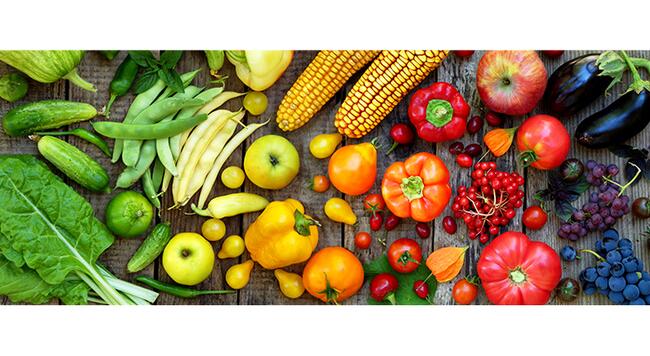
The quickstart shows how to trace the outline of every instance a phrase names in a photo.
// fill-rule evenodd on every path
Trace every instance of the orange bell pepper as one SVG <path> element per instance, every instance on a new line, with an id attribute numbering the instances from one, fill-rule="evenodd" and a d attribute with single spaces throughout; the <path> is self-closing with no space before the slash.
<path id="1" fill-rule="evenodd" d="M 406 218 L 410 217 L 416 221 L 423 222 L 431 221 L 442 213 L 451 196 L 451 189 L 449 183 L 449 172 L 443 161 L 434 154 L 423 152 L 414 155 L 402 162 L 396 162 L 390 165 L 384 175 L 382 183 L 382 195 L 390 211 L 395 215 L 401 218 Z"/>

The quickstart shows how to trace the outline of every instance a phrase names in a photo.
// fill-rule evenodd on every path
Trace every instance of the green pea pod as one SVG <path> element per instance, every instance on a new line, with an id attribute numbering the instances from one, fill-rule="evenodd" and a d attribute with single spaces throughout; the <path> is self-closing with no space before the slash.
<path id="1" fill-rule="evenodd" d="M 118 50 L 103 50 L 99 52 L 108 60 L 111 61 L 116 57 L 119 52 Z"/>
<path id="2" fill-rule="evenodd" d="M 171 233 L 171 228 L 169 223 L 161 223 L 156 226 L 138 248 L 127 264 L 127 272 L 132 273 L 139 272 L 154 262 L 157 257 L 161 254 L 172 236 Z"/>
<path id="3" fill-rule="evenodd" d="M 127 124 L 108 121 L 93 122 L 92 125 L 95 131 L 106 137 L 128 140 L 155 140 L 161 138 L 167 138 L 190 129 L 207 119 L 207 114 L 200 114 L 186 119 L 147 125 Z"/>
<path id="4" fill-rule="evenodd" d="M 135 81 L 139 68 L 138 64 L 128 55 L 126 57 L 117 69 L 113 78 L 110 84 L 110 98 L 103 111 L 105 117 L 109 118 L 111 106 L 117 97 L 125 95 L 129 90 Z"/>
<path id="5" fill-rule="evenodd" d="M 159 192 L 162 184 L 163 176 L 165 171 L 165 167 L 164 166 L 160 160 L 158 156 L 154 163 L 154 165 L 152 171 L 152 177 L 153 187 L 155 192 Z"/>
<path id="6" fill-rule="evenodd" d="M 119 176 L 116 184 L 116 188 L 123 188 L 125 189 L 130 187 L 141 178 L 145 171 L 149 169 L 155 158 L 156 152 L 155 141 L 149 140 L 143 144 L 141 151 L 140 156 L 136 165 L 132 167 L 127 167 Z"/>
<path id="7" fill-rule="evenodd" d="M 160 198 L 159 200 L 157 192 L 155 189 L 150 169 L 146 169 L 143 174 L 141 178 L 142 187 L 146 197 L 150 201 L 152 205 L 158 209 L 160 209 L 161 205 Z"/>
<path id="8" fill-rule="evenodd" d="M 28 88 L 28 84 L 27 80 L 23 76 L 18 73 L 9 73 L 0 77 L 0 98 L 1 98 L 9 102 L 14 102 L 23 98 L 27 94 Z"/>
<path id="9" fill-rule="evenodd" d="M 36 132 L 37 135 L 44 136 L 46 135 L 53 136 L 74 135 L 96 146 L 105 154 L 109 157 L 111 157 L 110 149 L 108 145 L 101 137 L 94 133 L 83 128 L 77 128 L 70 131 L 48 132 Z"/>
<path id="10" fill-rule="evenodd" d="M 204 295 L 235 294 L 236 290 L 197 290 L 177 285 L 162 282 L 146 276 L 137 276 L 135 280 L 146 285 L 146 286 L 167 294 L 182 298 L 192 298 Z"/>

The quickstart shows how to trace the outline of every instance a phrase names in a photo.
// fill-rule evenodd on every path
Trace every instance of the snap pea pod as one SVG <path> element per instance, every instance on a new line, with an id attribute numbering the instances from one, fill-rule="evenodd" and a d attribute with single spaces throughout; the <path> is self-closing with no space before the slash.
<path id="1" fill-rule="evenodd" d="M 154 160 L 156 155 L 155 141 L 151 140 L 146 140 L 141 149 L 141 154 L 136 165 L 132 167 L 127 167 L 120 175 L 117 180 L 116 188 L 128 188 L 140 179 L 145 172 L 150 167 Z"/>
<path id="2" fill-rule="evenodd" d="M 139 69 L 138 65 L 128 54 L 123 61 L 118 67 L 110 84 L 110 95 L 109 100 L 105 106 L 103 111 L 106 118 L 109 118 L 110 114 L 110 109 L 117 97 L 125 95 L 129 91 L 135 80 Z"/>
<path id="3" fill-rule="evenodd" d="M 150 169 L 146 169 L 142 175 L 141 180 L 142 185 L 145 195 L 152 205 L 158 209 L 161 207 L 161 203 L 158 197 L 157 191 L 155 189 Z"/>
<path id="4" fill-rule="evenodd" d="M 154 102 L 169 97 L 174 91 L 167 87 L 164 81 L 158 80 L 151 88 L 137 96 L 132 103 L 122 123 L 131 123 L 140 113 Z M 116 163 L 122 155 L 123 147 L 123 141 L 120 139 L 115 140 L 112 160 L 112 163 Z M 184 86 L 188 85 L 200 71 L 200 69 L 194 71 L 188 72 L 181 75 Z"/>
<path id="5" fill-rule="evenodd" d="M 153 187 L 155 191 L 155 192 L 159 192 L 162 182 L 164 173 L 166 170 L 164 166 L 161 162 L 159 158 L 160 157 L 157 157 L 154 163 L 154 165 L 152 169 L 152 177 Z"/>
<path id="6" fill-rule="evenodd" d="M 208 115 L 202 114 L 185 119 L 146 125 L 129 124 L 107 121 L 94 122 L 92 125 L 97 132 L 106 137 L 129 140 L 154 140 L 169 137 L 185 131 L 206 120 Z"/>
<path id="7" fill-rule="evenodd" d="M 109 157 L 111 157 L 110 149 L 107 143 L 98 135 L 94 133 L 83 128 L 78 128 L 69 131 L 47 132 L 36 132 L 35 135 L 46 136 L 44 135 L 54 136 L 73 135 L 78 137 L 96 146 L 105 154 Z"/>
<path id="8" fill-rule="evenodd" d="M 154 228 L 151 232 L 138 248 L 127 264 L 127 271 L 130 273 L 138 272 L 150 265 L 163 251 L 165 247 L 171 238 L 171 228 L 169 223 L 160 223 L 154 227 Z"/>
<path id="9" fill-rule="evenodd" d="M 197 290 L 177 285 L 162 282 L 147 276 L 137 276 L 135 280 L 149 287 L 164 293 L 183 298 L 192 298 L 204 295 L 227 294 L 233 294 L 237 292 L 234 290 Z"/>
<path id="10" fill-rule="evenodd" d="M 153 124 L 158 122 L 166 117 L 175 113 L 184 108 L 191 107 L 198 107 L 206 103 L 204 101 L 192 98 L 170 97 L 153 104 L 151 106 L 144 110 L 133 120 L 133 124 Z M 124 141 L 123 147 L 122 160 L 126 166 L 132 166 L 136 164 L 139 156 L 140 146 L 142 145 L 142 141 L 129 139 Z"/>

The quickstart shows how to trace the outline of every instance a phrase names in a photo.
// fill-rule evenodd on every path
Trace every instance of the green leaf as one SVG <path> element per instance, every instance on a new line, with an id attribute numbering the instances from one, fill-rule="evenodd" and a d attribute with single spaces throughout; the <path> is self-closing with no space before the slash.
<path id="1" fill-rule="evenodd" d="M 421 299 L 413 290 L 413 284 L 419 280 L 426 280 L 429 287 L 429 300 L 433 300 L 437 287 L 437 282 L 434 276 L 428 277 L 431 273 L 427 267 L 423 264 L 418 267 L 414 272 L 407 274 L 396 273 L 389 264 L 386 254 L 382 255 L 364 265 L 365 280 L 369 283 L 375 275 L 382 273 L 389 273 L 393 275 L 397 278 L 399 286 L 395 293 L 395 297 L 397 305 L 427 305 L 432 304 L 427 300 Z M 388 301 L 382 302 L 378 302 L 368 296 L 368 304 L 375 305 L 391 305 Z"/>
<path id="2" fill-rule="evenodd" d="M 133 61 L 137 63 L 140 67 L 150 67 L 152 62 L 150 61 L 154 60 L 155 61 L 153 54 L 149 51 L 137 50 L 139 51 L 128 51 L 129 55 Z"/>
<path id="3" fill-rule="evenodd" d="M 565 222 L 569 221 L 569 220 L 575 209 L 568 200 L 556 200 L 555 203 L 555 213 L 561 220 Z"/>
<path id="4" fill-rule="evenodd" d="M 596 62 L 597 65 L 601 71 L 600 76 L 609 76 L 613 78 L 608 86 L 605 91 L 605 93 L 608 93 L 610 89 L 622 80 L 623 75 L 627 69 L 627 65 L 624 60 L 617 52 L 613 51 L 604 51 L 599 57 Z"/>
<path id="5" fill-rule="evenodd" d="M 183 82 L 179 74 L 175 70 L 171 69 L 159 69 L 158 72 L 158 76 L 173 90 L 178 93 L 184 93 L 184 87 Z"/>
<path id="6" fill-rule="evenodd" d="M 174 50 L 170 51 L 163 51 L 160 57 L 160 63 L 163 68 L 171 69 L 175 67 L 182 56 L 183 52 L 184 51 L 177 51 Z"/>
<path id="7" fill-rule="evenodd" d="M 135 85 L 135 93 L 138 94 L 142 93 L 153 87 L 158 80 L 158 76 L 157 72 L 153 71 L 154 72 L 145 72 L 138 80 Z"/>

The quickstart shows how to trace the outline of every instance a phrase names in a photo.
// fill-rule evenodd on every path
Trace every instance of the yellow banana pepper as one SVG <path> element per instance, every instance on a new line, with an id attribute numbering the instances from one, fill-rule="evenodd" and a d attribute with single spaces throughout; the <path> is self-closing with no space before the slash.
<path id="1" fill-rule="evenodd" d="M 250 254 L 251 258 L 265 268 L 270 269 L 282 268 L 290 265 L 307 261 L 311 255 L 318 242 L 318 231 L 317 226 L 321 225 L 309 216 L 304 214 L 304 207 L 300 202 L 294 199 L 288 199 L 284 201 L 274 201 L 270 203 L 256 220 L 250 225 L 245 234 L 245 245 Z"/>
<path id="2" fill-rule="evenodd" d="M 285 71 L 289 65 L 293 57 L 293 51 L 289 50 L 271 50 L 267 51 L 255 50 L 248 50 L 244 51 L 236 50 L 226 51 L 226 57 L 235 67 L 237 75 L 243 83 L 253 90 L 258 91 L 262 91 L 273 85 Z"/>

